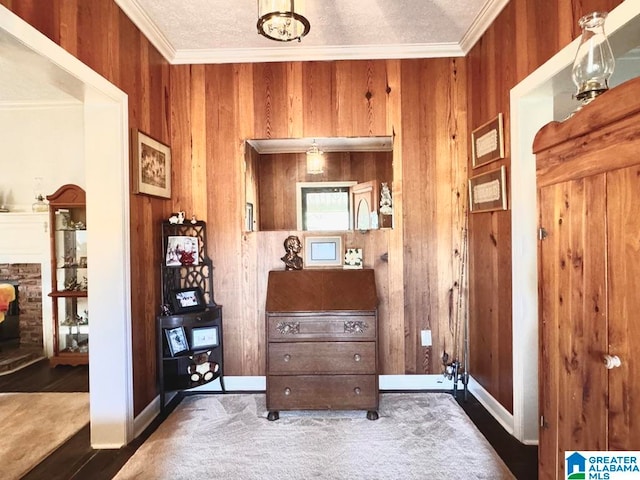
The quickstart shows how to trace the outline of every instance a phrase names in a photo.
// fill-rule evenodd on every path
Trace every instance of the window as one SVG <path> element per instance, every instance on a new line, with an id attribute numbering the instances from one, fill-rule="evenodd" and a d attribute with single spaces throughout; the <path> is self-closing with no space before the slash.
<path id="1" fill-rule="evenodd" d="M 352 208 L 350 187 L 358 182 L 351 181 L 347 182 L 297 182 L 297 229 L 307 231 L 343 231 L 351 229 Z"/>

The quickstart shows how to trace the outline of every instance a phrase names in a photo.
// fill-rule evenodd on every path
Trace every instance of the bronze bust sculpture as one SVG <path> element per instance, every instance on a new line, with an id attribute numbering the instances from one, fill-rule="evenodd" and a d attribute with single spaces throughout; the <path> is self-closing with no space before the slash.
<path id="1" fill-rule="evenodd" d="M 286 253 L 281 259 L 285 264 L 285 270 L 302 270 L 303 266 L 303 259 L 297 254 L 301 251 L 302 247 L 300 240 L 297 236 L 291 235 L 285 239 L 284 244 L 284 248 Z"/>

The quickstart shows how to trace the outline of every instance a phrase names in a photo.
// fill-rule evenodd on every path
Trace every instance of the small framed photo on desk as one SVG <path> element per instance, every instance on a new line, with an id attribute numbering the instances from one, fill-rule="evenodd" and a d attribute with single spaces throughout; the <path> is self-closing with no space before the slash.
<path id="1" fill-rule="evenodd" d="M 344 253 L 342 249 L 342 236 L 306 236 L 304 246 L 304 267 L 312 268 L 317 267 L 341 267 L 344 257 Z"/>

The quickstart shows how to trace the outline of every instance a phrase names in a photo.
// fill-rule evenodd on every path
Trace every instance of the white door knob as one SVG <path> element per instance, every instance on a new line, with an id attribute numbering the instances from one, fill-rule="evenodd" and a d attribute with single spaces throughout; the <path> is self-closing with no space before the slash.
<path id="1" fill-rule="evenodd" d="M 618 356 L 612 356 L 607 354 L 603 356 L 603 360 L 605 365 L 605 368 L 610 369 L 616 368 L 621 366 L 621 361 Z"/>

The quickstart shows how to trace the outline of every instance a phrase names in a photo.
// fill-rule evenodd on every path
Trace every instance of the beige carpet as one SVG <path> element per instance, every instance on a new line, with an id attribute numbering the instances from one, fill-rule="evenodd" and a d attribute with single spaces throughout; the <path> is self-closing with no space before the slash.
<path id="1" fill-rule="evenodd" d="M 366 420 L 364 412 L 281 412 L 279 421 L 271 422 L 266 419 L 265 398 L 263 394 L 198 395 L 186 397 L 169 417 L 138 450 L 117 475 L 115 480 L 136 479 L 172 480 L 213 479 L 251 480 L 333 479 L 337 480 L 484 479 L 498 480 L 514 478 L 499 457 L 450 395 L 437 393 L 381 394 L 380 417 L 377 421 Z"/>
<path id="2" fill-rule="evenodd" d="M 89 393 L 0 393 L 0 437 L 2 444 L 0 451 L 0 477 L 4 480 L 19 479 L 32 468 L 89 422 Z"/>

